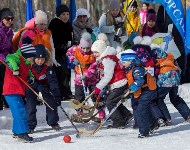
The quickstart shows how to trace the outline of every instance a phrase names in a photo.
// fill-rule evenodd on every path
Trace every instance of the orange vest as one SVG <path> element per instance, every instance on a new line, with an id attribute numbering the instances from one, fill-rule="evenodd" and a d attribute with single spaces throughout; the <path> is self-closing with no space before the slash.
<path id="1" fill-rule="evenodd" d="M 160 70 L 159 74 L 161 74 L 174 70 L 178 70 L 178 68 L 179 67 L 175 66 L 174 61 L 174 56 L 170 53 L 168 53 L 167 57 L 159 59 L 157 59 L 157 63 L 156 66 L 159 66 Z"/>
<path id="2" fill-rule="evenodd" d="M 88 69 L 91 64 L 95 62 L 95 59 L 93 53 L 89 54 L 91 55 L 86 55 L 84 56 L 80 51 L 79 47 L 77 46 L 76 46 L 74 54 L 75 58 L 80 62 L 80 67 L 81 65 L 82 72 L 84 72 Z M 75 71 L 78 73 L 76 74 L 80 74 L 80 71 L 78 66 L 75 66 Z"/>
<path id="3" fill-rule="evenodd" d="M 52 47 L 50 41 L 50 39 L 51 35 L 52 35 L 50 30 L 47 30 L 43 32 L 45 33 L 41 36 L 39 35 L 35 32 L 34 31 L 35 35 L 32 43 L 33 45 L 34 46 L 38 44 L 43 44 L 51 53 L 52 55 Z"/>
<path id="4" fill-rule="evenodd" d="M 157 86 L 156 85 L 156 81 L 154 77 L 149 73 L 147 71 L 146 76 L 147 83 L 143 85 L 141 86 L 143 87 L 140 87 L 137 91 L 132 94 L 134 94 L 134 98 L 138 98 L 141 94 L 142 92 L 142 88 L 143 88 L 148 87 L 150 91 L 151 90 L 155 90 Z M 130 86 L 134 81 L 133 77 L 132 68 L 126 75 L 126 76 L 128 80 L 128 85 Z"/>

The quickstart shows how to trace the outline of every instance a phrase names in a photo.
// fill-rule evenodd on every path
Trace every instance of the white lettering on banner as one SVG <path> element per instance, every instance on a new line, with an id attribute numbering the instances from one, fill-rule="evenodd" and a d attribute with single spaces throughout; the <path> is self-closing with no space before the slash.
<path id="1" fill-rule="evenodd" d="M 181 27 L 181 28 L 185 34 L 184 18 L 185 17 L 180 15 L 183 15 L 182 10 L 178 9 L 176 9 L 176 3 L 172 0 L 165 0 L 165 2 L 167 5 L 168 9 L 174 9 L 170 11 L 173 12 L 173 17 L 174 15 L 175 19 Z"/>

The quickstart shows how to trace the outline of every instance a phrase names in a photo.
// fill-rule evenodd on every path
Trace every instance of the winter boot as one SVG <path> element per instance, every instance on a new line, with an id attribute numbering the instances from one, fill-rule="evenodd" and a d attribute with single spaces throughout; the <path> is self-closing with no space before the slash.
<path id="1" fill-rule="evenodd" d="M 34 129 L 29 129 L 28 134 L 33 134 L 34 133 Z"/>
<path id="2" fill-rule="evenodd" d="M 51 126 L 53 130 L 58 131 L 62 130 L 61 129 L 60 125 L 58 123 L 56 124 Z"/>
<path id="3" fill-rule="evenodd" d="M 104 119 L 106 115 L 105 110 L 101 110 L 98 114 L 99 114 L 99 118 L 103 120 Z"/>
<path id="4" fill-rule="evenodd" d="M 138 138 L 148 138 L 149 136 L 149 134 L 143 134 L 139 133 L 138 136 Z"/>
<path id="5" fill-rule="evenodd" d="M 167 119 L 166 122 L 165 120 L 166 126 L 170 126 L 172 123 L 171 119 Z M 190 123 L 190 120 L 189 121 Z"/>
<path id="6" fill-rule="evenodd" d="M 125 129 L 125 126 L 121 125 L 108 125 L 107 128 L 108 129 L 114 128 L 117 129 Z"/>
<path id="7" fill-rule="evenodd" d="M 33 138 L 31 137 L 26 133 L 24 134 L 18 134 L 17 138 L 20 140 L 24 141 L 26 143 L 32 143 L 33 142 Z"/>
<path id="8" fill-rule="evenodd" d="M 159 123 L 157 121 L 155 124 L 150 127 L 150 129 L 149 133 L 151 134 L 160 127 Z"/>

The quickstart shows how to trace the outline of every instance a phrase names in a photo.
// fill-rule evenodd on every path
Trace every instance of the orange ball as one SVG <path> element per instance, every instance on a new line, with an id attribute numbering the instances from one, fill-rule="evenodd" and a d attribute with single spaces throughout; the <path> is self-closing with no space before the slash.
<path id="1" fill-rule="evenodd" d="M 64 142 L 66 143 L 70 143 L 71 141 L 71 137 L 69 135 L 65 135 L 63 139 Z"/>

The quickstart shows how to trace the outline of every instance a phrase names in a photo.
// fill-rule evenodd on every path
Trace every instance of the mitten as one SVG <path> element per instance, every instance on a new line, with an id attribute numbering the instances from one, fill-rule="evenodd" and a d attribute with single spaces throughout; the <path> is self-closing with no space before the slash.
<path id="1" fill-rule="evenodd" d="M 13 71 L 13 75 L 18 76 L 19 75 L 19 71 L 17 70 L 15 71 Z"/>
<path id="2" fill-rule="evenodd" d="M 101 91 L 99 88 L 95 87 L 94 90 L 95 94 L 98 95 Z"/>

